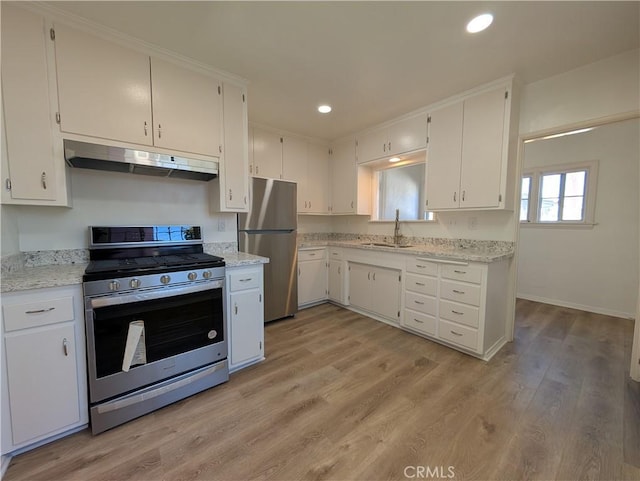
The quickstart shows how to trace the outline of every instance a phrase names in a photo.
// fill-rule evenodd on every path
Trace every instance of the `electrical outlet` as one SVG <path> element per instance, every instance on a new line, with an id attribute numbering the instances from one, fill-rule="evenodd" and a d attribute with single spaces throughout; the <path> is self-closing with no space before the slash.
<path id="1" fill-rule="evenodd" d="M 219 219 L 218 222 L 218 231 L 223 232 L 226 230 L 225 220 L 223 219 Z"/>

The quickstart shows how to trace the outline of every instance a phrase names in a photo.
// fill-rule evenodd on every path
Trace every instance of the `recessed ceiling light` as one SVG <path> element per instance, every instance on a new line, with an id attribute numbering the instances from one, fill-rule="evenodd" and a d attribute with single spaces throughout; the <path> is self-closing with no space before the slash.
<path id="1" fill-rule="evenodd" d="M 321 113 L 328 113 L 332 111 L 332 107 L 328 105 L 321 105 L 318 107 L 318 111 Z"/>
<path id="2" fill-rule="evenodd" d="M 401 161 L 401 158 L 397 157 L 393 157 L 389 159 L 390 164 L 391 163 L 395 163 Z"/>
<path id="3" fill-rule="evenodd" d="M 490 26 L 493 20 L 493 15 L 486 13 L 487 14 L 482 14 L 472 19 L 467 25 L 466 30 L 470 33 L 476 33 L 484 30 Z"/>

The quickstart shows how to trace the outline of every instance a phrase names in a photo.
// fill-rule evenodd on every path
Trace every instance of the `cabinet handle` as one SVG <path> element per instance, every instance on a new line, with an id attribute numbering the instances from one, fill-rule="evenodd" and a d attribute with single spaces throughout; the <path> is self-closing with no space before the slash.
<path id="1" fill-rule="evenodd" d="M 421 323 L 421 324 L 425 322 L 424 321 L 414 318 L 414 320 L 413 318 L 414 322 Z"/>
<path id="2" fill-rule="evenodd" d="M 465 274 L 468 272 L 459 270 L 454 270 L 455 273 L 460 274 Z"/>
<path id="3" fill-rule="evenodd" d="M 259 172 L 259 167 L 257 164 L 255 167 L 255 173 L 258 174 Z"/>
<path id="4" fill-rule="evenodd" d="M 162 125 L 158 124 L 158 138 L 161 138 L 161 126 Z"/>
<path id="5" fill-rule="evenodd" d="M 232 200 L 232 189 L 229 189 L 229 200 Z"/>
<path id="6" fill-rule="evenodd" d="M 309 256 L 316 256 L 316 253 L 309 253 Z"/>
<path id="7" fill-rule="evenodd" d="M 386 152 L 386 143 L 384 143 L 383 146 L 383 152 Z"/>
<path id="8" fill-rule="evenodd" d="M 465 198 L 466 190 L 463 190 L 462 192 L 462 196 L 461 200 L 464 201 L 465 201 Z"/>
<path id="9" fill-rule="evenodd" d="M 389 141 L 388 146 L 388 150 L 390 153 L 391 149 L 391 141 Z"/>
<path id="10" fill-rule="evenodd" d="M 351 208 L 354 208 L 354 203 L 352 200 L 351 204 Z"/>
<path id="11" fill-rule="evenodd" d="M 235 305 L 234 306 L 234 312 L 237 316 L 238 312 L 238 308 L 237 304 Z"/>
<path id="12" fill-rule="evenodd" d="M 464 313 L 463 312 L 455 311 L 456 310 L 451 310 L 452 313 L 458 315 L 464 315 Z"/>
<path id="13" fill-rule="evenodd" d="M 146 136 L 148 135 L 147 122 L 146 120 L 144 123 L 144 135 Z"/>
<path id="14" fill-rule="evenodd" d="M 41 183 L 44 190 L 48 189 L 47 188 L 46 176 L 46 172 L 42 172 L 41 177 Z"/>
<path id="15" fill-rule="evenodd" d="M 461 291 L 459 290 L 453 289 L 453 293 L 460 294 L 465 294 L 465 291 Z"/>
<path id="16" fill-rule="evenodd" d="M 242 278 L 244 279 L 240 279 L 239 282 L 247 282 L 252 280 L 252 278 Z"/>
<path id="17" fill-rule="evenodd" d="M 450 333 L 456 336 L 462 337 L 464 335 L 462 334 L 452 330 L 450 330 Z"/>
<path id="18" fill-rule="evenodd" d="M 247 198 L 248 197 L 244 196 L 244 203 L 246 206 L 247 202 Z"/>
<path id="19" fill-rule="evenodd" d="M 374 282 L 376 279 L 376 275 L 377 274 L 373 273 L 373 278 Z"/>
<path id="20" fill-rule="evenodd" d="M 414 304 L 415 303 L 419 305 L 424 305 L 424 302 L 420 301 L 414 300 Z"/>
<path id="21" fill-rule="evenodd" d="M 414 283 L 418 286 L 425 286 L 425 283 L 417 282 Z"/>
<path id="22" fill-rule="evenodd" d="M 68 342 L 66 338 L 64 338 L 63 341 L 62 345 L 63 347 L 63 352 L 65 356 L 67 356 L 69 355 L 68 346 Z"/>
<path id="23" fill-rule="evenodd" d="M 301 271 L 299 267 L 298 269 L 298 275 L 300 276 L 301 275 Z"/>
<path id="24" fill-rule="evenodd" d="M 25 314 L 36 314 L 48 312 L 52 311 L 56 308 L 54 307 L 50 307 L 50 308 L 35 310 L 25 311 Z"/>
<path id="25" fill-rule="evenodd" d="M 338 269 L 338 273 L 340 276 L 341 272 L 341 268 L 339 265 Z"/>
<path id="26" fill-rule="evenodd" d="M 453 197 L 453 201 L 456 202 L 456 194 L 458 193 L 454 192 Z"/>
<path id="27" fill-rule="evenodd" d="M 368 276 L 368 280 L 371 280 L 371 274 L 369 271 Z"/>

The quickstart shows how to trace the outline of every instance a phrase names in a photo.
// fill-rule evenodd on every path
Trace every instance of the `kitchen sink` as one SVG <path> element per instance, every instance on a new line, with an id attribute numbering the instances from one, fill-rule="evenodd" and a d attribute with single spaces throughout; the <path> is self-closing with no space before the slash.
<path id="1" fill-rule="evenodd" d="M 384 243 L 369 242 L 365 242 L 360 245 L 367 246 L 378 246 L 382 247 L 399 248 L 404 248 L 413 247 L 410 245 L 403 245 Z"/>

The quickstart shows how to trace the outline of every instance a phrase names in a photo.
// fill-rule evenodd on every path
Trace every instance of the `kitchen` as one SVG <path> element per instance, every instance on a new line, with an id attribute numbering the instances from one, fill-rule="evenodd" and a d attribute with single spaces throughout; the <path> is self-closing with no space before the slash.
<path id="1" fill-rule="evenodd" d="M 179 221 L 194 225 L 202 225 L 205 243 L 214 243 L 216 252 L 232 254 L 236 240 L 236 213 L 221 213 L 219 208 L 211 208 L 211 197 L 219 204 L 223 199 L 211 184 L 175 179 L 162 180 L 151 177 L 76 169 L 68 171 L 71 187 L 67 192 L 72 196 L 73 208 L 2 205 L 3 256 L 32 252 L 33 262 L 43 262 L 35 253 L 39 251 L 83 251 L 87 248 L 86 228 L 98 219 L 101 225 L 115 225 L 148 223 L 149 212 L 161 211 L 162 215 L 152 220 L 157 223 Z M 632 111 L 637 102 L 637 52 L 630 51 L 615 55 L 558 76 L 523 86 L 520 98 L 520 135 L 554 129 L 592 119 L 599 119 Z M 401 222 L 401 232 L 405 237 L 459 239 L 486 241 L 515 242 L 517 226 L 512 210 L 490 211 L 452 211 L 439 214 L 437 223 Z M 334 234 L 352 234 L 357 237 L 381 236 L 392 237 L 393 222 L 368 222 L 368 217 L 353 215 L 337 216 L 299 215 L 299 233 L 309 239 L 327 239 Z M 312 145 L 323 144 L 309 135 L 296 135 L 292 127 L 280 129 L 269 126 L 263 119 L 251 117 L 255 157 L 256 138 L 292 138 Z M 450 96 L 442 95 L 431 100 L 409 106 L 403 110 L 369 123 L 373 125 L 424 105 L 429 106 Z M 501 76 L 494 75 L 484 80 L 450 92 L 457 95 Z M 616 95 L 602 93 L 612 84 L 617 86 Z M 557 113 L 558 99 L 562 100 L 563 112 Z M 248 102 L 251 110 L 252 95 L 250 83 Z M 328 138 L 335 139 L 340 136 L 329 134 Z M 593 101 L 584 103 L 585 96 Z"/>

